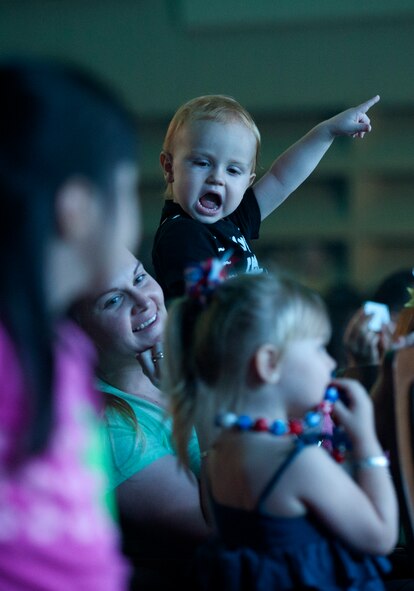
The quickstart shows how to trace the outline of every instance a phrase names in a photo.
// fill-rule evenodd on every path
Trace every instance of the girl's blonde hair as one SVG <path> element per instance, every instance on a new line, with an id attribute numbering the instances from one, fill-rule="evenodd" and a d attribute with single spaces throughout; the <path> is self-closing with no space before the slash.
<path id="1" fill-rule="evenodd" d="M 224 95 L 204 95 L 193 99 L 184 104 L 177 110 L 172 119 L 167 130 L 163 145 L 163 152 L 169 154 L 173 154 L 175 140 L 179 131 L 186 124 L 202 120 L 209 120 L 221 123 L 227 123 L 233 121 L 239 121 L 249 129 L 253 134 L 256 141 L 256 147 L 255 156 L 252 165 L 252 172 L 254 172 L 258 162 L 261 140 L 260 133 L 253 119 L 247 110 L 238 103 L 234 98 Z M 170 197 L 172 193 L 171 185 L 168 185 L 166 192 Z"/>
<path id="2" fill-rule="evenodd" d="M 248 387 L 252 361 L 257 348 L 266 343 L 272 343 L 281 351 L 293 340 L 310 337 L 321 337 L 328 341 L 330 334 L 330 324 L 325 305 L 319 295 L 290 278 L 278 273 L 243 275 L 229 279 L 215 290 L 209 302 L 204 306 L 196 299 L 186 296 L 175 301 L 170 307 L 165 336 L 165 367 L 163 373 L 163 390 L 169 397 L 174 423 L 173 433 L 179 457 L 185 463 L 187 459 L 187 444 L 192 428 L 198 417 L 213 417 L 219 411 L 238 411 L 237 407 Z"/>

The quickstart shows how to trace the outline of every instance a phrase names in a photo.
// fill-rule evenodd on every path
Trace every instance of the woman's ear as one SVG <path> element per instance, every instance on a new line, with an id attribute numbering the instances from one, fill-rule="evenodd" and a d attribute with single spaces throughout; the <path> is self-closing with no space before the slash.
<path id="1" fill-rule="evenodd" d="M 165 182 L 169 184 L 174 182 L 173 167 L 173 157 L 169 152 L 162 151 L 160 155 L 160 163 L 164 173 Z"/>
<path id="2" fill-rule="evenodd" d="M 256 352 L 254 358 L 254 364 L 258 376 L 263 382 L 270 383 L 276 383 L 279 378 L 279 371 L 280 351 L 273 345 L 268 343 L 261 346 Z"/>
<path id="3" fill-rule="evenodd" d="M 102 205 L 96 195 L 96 191 L 89 181 L 80 178 L 74 178 L 68 180 L 58 191 L 55 203 L 55 209 L 57 233 L 61 239 L 70 242 L 74 241 L 79 242 L 87 239 L 90 234 L 94 229 L 96 224 L 101 222 L 102 209 Z"/>

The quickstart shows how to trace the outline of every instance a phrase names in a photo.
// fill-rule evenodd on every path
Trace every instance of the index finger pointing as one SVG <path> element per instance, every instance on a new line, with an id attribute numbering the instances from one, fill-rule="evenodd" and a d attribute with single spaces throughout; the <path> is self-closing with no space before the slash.
<path id="1" fill-rule="evenodd" d="M 363 103 L 359 105 L 356 109 L 365 113 L 374 105 L 380 100 L 380 96 L 379 95 L 375 95 L 375 96 Z"/>

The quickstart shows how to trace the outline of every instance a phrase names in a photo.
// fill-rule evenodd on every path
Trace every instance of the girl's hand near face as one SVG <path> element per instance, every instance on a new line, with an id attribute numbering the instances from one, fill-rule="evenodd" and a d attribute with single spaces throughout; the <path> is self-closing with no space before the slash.
<path id="1" fill-rule="evenodd" d="M 152 348 L 137 354 L 136 359 L 140 364 L 144 373 L 155 387 L 159 388 L 160 384 L 163 361 L 163 348 L 162 343 L 156 343 Z"/>
<path id="2" fill-rule="evenodd" d="M 385 463 L 372 464 L 368 462 L 378 459 L 383 460 L 384 453 L 379 443 L 375 432 L 373 406 L 371 399 L 362 385 L 357 381 L 349 379 L 334 379 L 331 384 L 341 390 L 341 399 L 335 402 L 333 416 L 338 425 L 343 428 L 351 440 L 354 472 L 352 477 L 319 447 L 313 446 L 307 447 L 289 469 L 290 482 L 299 482 L 298 497 L 303 499 L 306 505 L 326 526 L 335 535 L 357 550 L 371 554 L 388 554 L 395 545 L 398 533 L 398 509 L 395 491 Z"/>
<path id="3" fill-rule="evenodd" d="M 382 450 L 376 434 L 373 403 L 369 395 L 365 389 L 357 380 L 347 379 L 336 379 L 331 383 L 343 392 L 343 397 L 336 402 L 334 407 L 333 416 L 336 423 L 344 428 L 353 445 L 354 456 L 365 457 L 381 454 Z"/>

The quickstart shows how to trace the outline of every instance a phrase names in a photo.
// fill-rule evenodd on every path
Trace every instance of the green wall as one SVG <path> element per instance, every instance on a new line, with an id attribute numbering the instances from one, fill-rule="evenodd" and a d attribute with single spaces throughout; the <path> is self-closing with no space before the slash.
<path id="1" fill-rule="evenodd" d="M 117 88 L 140 118 L 144 144 L 141 194 L 144 212 L 144 239 L 141 255 L 147 260 L 152 237 L 159 215 L 163 185 L 158 156 L 167 122 L 178 105 L 194 96 L 209 93 L 226 93 L 234 96 L 249 109 L 259 124 L 263 138 L 263 166 L 268 166 L 273 158 L 317 121 L 333 112 L 358 103 L 379 92 L 382 102 L 371 111 L 375 130 L 361 145 L 337 142 L 304 189 L 303 198 L 315 202 L 331 187 L 345 186 L 345 198 L 333 191 L 332 202 L 344 200 L 348 218 L 339 211 L 339 228 L 326 220 L 326 207 L 321 205 L 314 224 L 307 224 L 305 233 L 300 228 L 304 223 L 302 209 L 292 202 L 279 218 L 292 220 L 283 243 L 271 242 L 281 231 L 277 219 L 263 228 L 265 249 L 286 248 L 289 256 L 290 244 L 311 245 L 323 239 L 340 240 L 343 264 L 338 277 L 347 277 L 364 287 L 376 281 L 394 266 L 410 263 L 414 239 L 407 235 L 401 248 L 398 219 L 404 219 L 407 227 L 414 227 L 414 207 L 407 208 L 405 182 L 410 188 L 414 183 L 414 0 L 198 0 L 0 0 L 0 57 L 12 54 L 26 54 L 54 56 L 81 63 L 95 71 Z M 364 242 L 371 215 L 388 193 L 395 202 L 395 222 L 387 215 L 376 217 L 376 227 Z M 387 267 L 381 263 L 388 252 L 393 256 Z M 360 261 L 364 261 L 368 271 L 360 270 Z M 337 276 L 336 262 L 331 276 Z"/>
<path id="2" fill-rule="evenodd" d="M 61 56 L 79 61 L 95 69 L 121 89 L 138 113 L 152 117 L 163 117 L 171 113 L 179 103 L 198 94 L 218 91 L 234 95 L 256 113 L 328 108 L 354 103 L 378 92 L 387 105 L 410 105 L 414 94 L 413 58 L 414 54 L 414 3 L 401 0 L 358 0 L 358 4 L 365 8 L 355 12 L 355 0 L 290 0 L 246 2 L 233 0 L 209 1 L 185 0 L 0 0 L 0 55 L 12 52 L 27 52 Z"/>

